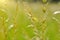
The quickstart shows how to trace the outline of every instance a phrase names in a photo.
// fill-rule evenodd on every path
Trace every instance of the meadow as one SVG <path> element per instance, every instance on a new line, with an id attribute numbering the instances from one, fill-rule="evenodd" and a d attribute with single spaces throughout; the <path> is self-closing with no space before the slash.
<path id="1" fill-rule="evenodd" d="M 51 3 L 43 4 L 39 2 L 35 3 L 30 3 L 26 2 L 22 1 L 24 2 L 18 2 L 20 1 L 16 2 L 11 0 L 10 1 L 6 0 L 8 1 L 0 1 L 0 40 L 60 40 L 60 14 L 58 13 L 59 14 L 54 14 L 55 11 L 60 11 L 60 3 Z"/>

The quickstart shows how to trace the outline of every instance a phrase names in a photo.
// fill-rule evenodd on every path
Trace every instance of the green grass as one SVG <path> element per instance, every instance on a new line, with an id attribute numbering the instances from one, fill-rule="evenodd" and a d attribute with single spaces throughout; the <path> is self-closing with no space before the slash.
<path id="1" fill-rule="evenodd" d="M 59 16 L 60 17 L 60 14 L 59 15 L 57 14 L 57 15 L 53 15 L 53 12 L 60 9 L 60 5 L 59 4 L 50 4 L 46 8 L 47 10 L 46 10 L 47 12 L 45 13 L 43 12 L 43 4 L 40 3 L 27 3 L 27 4 L 24 4 L 21 2 L 21 3 L 18 3 L 18 8 L 17 9 L 18 9 L 18 11 L 16 11 L 16 2 L 13 1 L 8 1 L 8 3 L 6 4 L 3 3 L 4 4 L 0 3 L 1 5 L 0 5 L 0 40 L 40 40 L 41 37 L 43 37 L 43 39 L 42 40 L 60 40 L 60 32 L 59 31 L 60 30 L 60 23 L 58 23 L 55 19 L 52 19 L 52 17 L 54 17 L 57 18 L 58 20 L 60 20 Z M 32 14 L 31 15 L 32 17 L 29 16 L 27 13 L 29 13 L 29 10 Z M 24 9 L 27 9 L 28 6 L 28 10 L 26 11 Z M 13 25 L 13 27 L 10 28 L 11 25 Z M 27 7 L 23 6 L 26 5 Z M 47 15 L 47 18 L 46 18 L 46 15 Z M 6 22 L 6 20 L 9 20 Z M 18 13 L 16 14 L 16 13 Z M 17 16 L 15 17 L 15 16 Z M 43 32 L 43 31 L 45 31 Z M 47 15 L 48 14 L 48 15 Z M 46 18 L 46 19 L 45 18 Z M 42 33 L 41 33 L 42 32 Z"/>

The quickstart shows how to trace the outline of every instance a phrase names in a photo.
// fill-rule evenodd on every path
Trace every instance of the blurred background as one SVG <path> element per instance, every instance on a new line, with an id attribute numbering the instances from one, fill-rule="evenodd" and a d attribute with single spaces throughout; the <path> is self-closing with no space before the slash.
<path id="1" fill-rule="evenodd" d="M 41 1 L 43 0 L 0 0 L 0 40 L 31 40 L 29 39 L 34 40 L 40 40 L 40 37 L 43 35 L 44 36 L 43 39 L 50 40 L 60 40 L 60 12 L 59 14 L 60 10 L 60 0 L 48 0 L 45 4 Z M 45 31 L 42 35 L 41 34 L 42 31 Z M 56 13 L 56 10 L 58 14 L 55 15 L 54 13 Z M 31 21 L 32 18 L 34 22 Z M 29 16 L 33 15 L 32 16 L 32 17 Z M 45 27 L 46 29 L 47 30 L 44 29 Z M 47 16 L 47 20 L 46 18 Z M 42 27 L 41 25 L 42 23 Z M 30 13 L 32 14 L 29 14 Z"/>
<path id="2" fill-rule="evenodd" d="M 42 0 L 20 0 L 18 1 L 22 1 L 33 2 L 42 2 Z M 60 0 L 48 0 L 49 3 L 56 3 L 60 2 Z M 17 1 L 19 0 L 15 0 Z"/>

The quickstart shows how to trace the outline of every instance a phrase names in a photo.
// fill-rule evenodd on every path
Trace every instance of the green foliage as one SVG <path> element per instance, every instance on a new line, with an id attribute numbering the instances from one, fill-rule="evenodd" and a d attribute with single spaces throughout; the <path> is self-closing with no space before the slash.
<path id="1" fill-rule="evenodd" d="M 21 2 L 21 3 L 13 1 L 9 0 L 11 1 L 6 1 L 5 0 L 6 4 L 5 3 L 1 4 L 0 2 L 1 6 L 0 4 L 0 40 L 60 40 L 60 20 L 59 22 L 60 18 L 60 15 L 59 14 L 55 15 L 54 15 L 52 11 L 54 10 L 50 9 L 51 6 L 54 7 L 53 5 L 47 5 L 49 6 L 44 5 L 43 7 L 43 4 L 36 3 L 32 4 L 34 3 L 30 4 L 26 2 Z M 47 0 L 43 0 L 44 4 Z"/>

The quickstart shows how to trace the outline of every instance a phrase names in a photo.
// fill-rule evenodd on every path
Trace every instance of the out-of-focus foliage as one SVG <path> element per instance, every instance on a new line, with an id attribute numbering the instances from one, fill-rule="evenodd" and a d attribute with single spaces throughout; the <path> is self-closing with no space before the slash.
<path id="1" fill-rule="evenodd" d="M 57 14 L 54 14 L 54 13 L 57 10 L 57 11 L 60 10 L 60 4 L 50 4 L 48 5 L 48 4 L 45 5 L 41 3 L 38 3 L 35 1 L 36 3 L 34 3 L 34 0 L 26 0 L 26 1 L 25 0 L 0 0 L 0 40 L 60 40 L 60 13 Z M 40 0 L 41 2 L 42 0 Z M 39 1 L 39 0 L 36 0 Z M 29 2 L 26 2 L 29 1 Z M 31 2 L 31 3 L 28 3 Z"/>

